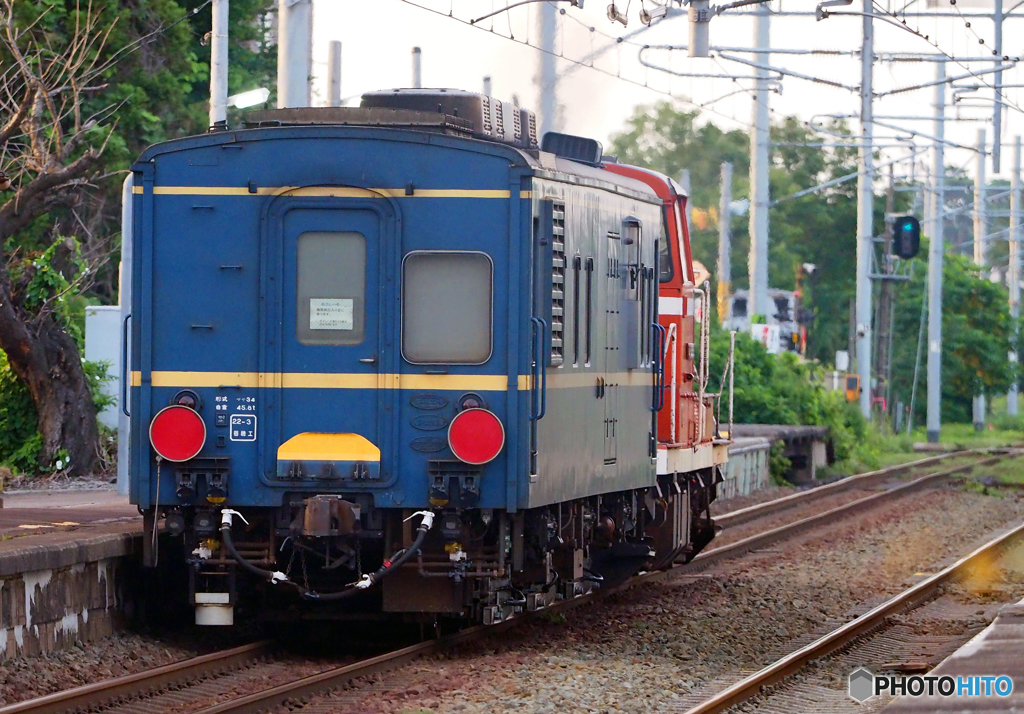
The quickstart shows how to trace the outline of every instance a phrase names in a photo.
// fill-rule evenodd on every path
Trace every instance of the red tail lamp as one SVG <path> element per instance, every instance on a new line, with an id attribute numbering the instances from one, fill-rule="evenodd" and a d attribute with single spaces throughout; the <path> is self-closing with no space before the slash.
<path id="1" fill-rule="evenodd" d="M 165 460 L 173 462 L 183 462 L 194 458 L 203 448 L 206 438 L 206 426 L 199 414 L 189 407 L 175 404 L 164 408 L 155 415 L 150 426 L 150 441 L 157 454 Z"/>
<path id="2" fill-rule="evenodd" d="M 488 410 L 480 408 L 470 408 L 459 412 L 453 419 L 449 427 L 448 436 L 449 445 L 456 457 L 463 462 L 474 465 L 481 465 L 489 462 L 498 456 L 505 443 L 505 433 L 503 425 L 496 415 Z"/>

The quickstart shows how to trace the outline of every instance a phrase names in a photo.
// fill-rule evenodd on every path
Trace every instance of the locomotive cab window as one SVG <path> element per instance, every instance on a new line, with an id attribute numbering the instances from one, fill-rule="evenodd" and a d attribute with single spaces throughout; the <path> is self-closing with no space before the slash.
<path id="1" fill-rule="evenodd" d="M 472 251 L 417 251 L 407 254 L 403 262 L 402 307 L 402 351 L 404 359 L 414 364 L 482 364 L 490 358 L 492 346 L 492 261 L 486 254 Z"/>
<path id="2" fill-rule="evenodd" d="M 658 247 L 659 282 L 663 283 L 671 281 L 674 275 L 674 265 L 669 238 L 670 234 L 668 222 L 671 216 L 671 209 L 667 206 L 663 211 L 663 227 L 665 239 L 660 241 Z M 680 246 L 682 241 L 682 227 L 678 220 L 678 213 L 677 215 L 676 227 L 680 238 Z"/>
<path id="3" fill-rule="evenodd" d="M 362 234 L 355 232 L 333 232 L 313 231 L 300 234 L 297 241 L 296 337 L 300 343 L 308 345 L 358 345 L 365 339 L 366 239 Z"/>

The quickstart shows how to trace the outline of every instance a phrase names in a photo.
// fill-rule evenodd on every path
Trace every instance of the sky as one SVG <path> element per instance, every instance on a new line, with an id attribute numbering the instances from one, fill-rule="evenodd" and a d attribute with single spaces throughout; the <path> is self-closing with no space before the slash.
<path id="1" fill-rule="evenodd" d="M 521 5 L 472 26 L 467 21 L 513 3 L 507 0 L 314 0 L 314 104 L 322 104 L 325 95 L 328 41 L 342 41 L 342 96 L 355 106 L 362 91 L 411 86 L 411 48 L 422 47 L 423 86 L 481 90 L 485 74 L 492 76 L 492 94 L 507 101 L 516 95 L 522 106 L 536 109 L 540 57 L 537 3 Z M 561 131 L 593 137 L 606 143 L 639 108 L 667 99 L 682 109 L 702 108 L 703 118 L 725 128 L 749 129 L 752 108 L 751 79 L 678 77 L 640 64 L 643 45 L 686 45 L 689 31 L 685 15 L 663 21 L 641 32 L 640 9 L 654 7 L 652 0 L 615 0 L 619 10 L 627 12 L 628 26 L 609 21 L 606 10 L 611 0 L 586 0 L 582 9 L 561 1 L 557 32 L 559 125 Z M 946 63 L 947 76 L 976 74 L 993 63 L 966 59 L 991 57 L 994 38 L 993 22 L 988 18 L 967 17 L 929 18 L 926 13 L 958 11 L 965 14 L 991 11 L 990 0 L 963 0 L 955 7 L 946 0 L 900 0 L 878 0 L 878 7 L 899 10 L 911 2 L 902 18 L 918 34 L 875 20 L 875 51 L 874 86 L 877 93 L 934 80 L 935 62 L 893 62 L 892 53 L 917 53 L 954 58 Z M 824 115 L 855 115 L 859 110 L 860 61 L 858 56 L 773 54 L 771 64 L 795 72 L 846 84 L 855 92 L 786 76 L 769 97 L 774 118 L 795 114 L 807 122 Z M 856 14 L 815 20 L 815 0 L 773 0 L 770 45 L 776 49 L 852 51 L 860 49 L 862 18 Z M 991 150 L 992 74 L 982 74 L 956 83 L 980 87 L 947 111 L 946 138 L 965 147 L 946 149 L 946 164 L 974 173 L 978 128 L 985 128 Z M 750 76 L 750 68 L 722 57 L 690 58 L 685 51 L 650 49 L 644 55 L 648 62 L 681 74 L 723 74 L 733 77 Z M 1009 103 L 1004 118 L 1002 171 L 994 178 L 1008 178 L 1012 163 L 1011 140 L 1024 132 L 1024 70 L 1015 68 L 1003 73 Z M 754 23 L 746 8 L 720 14 L 710 24 L 711 46 L 743 48 L 752 46 Z M 875 102 L 876 116 L 933 116 L 935 89 L 930 87 L 892 95 Z M 916 131 L 932 134 L 933 121 L 880 120 L 896 128 L 876 127 L 875 134 L 886 157 L 908 157 L 907 140 Z M 1024 4 L 1004 24 L 1004 55 L 1024 56 Z M 931 158 L 925 154 L 899 164 L 899 174 L 921 177 Z M 861 3 L 829 8 L 837 13 L 862 11 Z M 597 51 L 592 68 L 579 63 Z M 931 142 L 917 137 L 922 148 Z M 993 178 L 991 160 L 986 171 Z"/>

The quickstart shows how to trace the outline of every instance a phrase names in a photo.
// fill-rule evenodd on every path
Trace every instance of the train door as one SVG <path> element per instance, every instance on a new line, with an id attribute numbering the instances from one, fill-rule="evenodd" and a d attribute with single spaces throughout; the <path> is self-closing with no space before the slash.
<path id="1" fill-rule="evenodd" d="M 611 231 L 608 235 L 608 246 L 606 276 L 606 321 L 602 396 L 604 404 L 604 462 L 607 466 L 617 462 L 618 398 L 618 381 L 621 371 L 622 352 L 621 348 L 620 320 L 622 307 L 621 302 L 621 280 L 622 272 L 620 250 L 620 235 Z"/>
<path id="2" fill-rule="evenodd" d="M 267 302 L 264 326 L 267 333 L 264 386 L 267 427 L 263 432 L 262 462 L 279 478 L 306 480 L 313 478 L 348 478 L 350 474 L 281 474 L 276 456 L 279 446 L 298 434 L 357 435 L 382 451 L 387 440 L 385 414 L 396 412 L 386 402 L 396 390 L 386 388 L 384 376 L 390 363 L 384 350 L 386 325 L 392 324 L 382 310 L 395 301 L 386 299 L 386 292 L 394 281 L 388 279 L 389 241 L 384 239 L 392 223 L 378 205 L 367 202 L 292 199 L 271 221 L 277 235 L 270 242 L 263 291 L 279 299 Z M 347 442 L 371 449 L 361 439 Z"/>

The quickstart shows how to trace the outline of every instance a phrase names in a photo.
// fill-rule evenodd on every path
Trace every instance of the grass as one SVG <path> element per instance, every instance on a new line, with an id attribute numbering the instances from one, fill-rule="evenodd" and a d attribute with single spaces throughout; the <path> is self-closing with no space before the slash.
<path id="1" fill-rule="evenodd" d="M 984 482 L 993 482 L 1005 484 L 1024 484 L 1024 461 L 1020 458 L 1008 458 L 992 464 L 978 467 L 971 472 L 972 480 Z"/>
<path id="2" fill-rule="evenodd" d="M 913 450 L 914 444 L 928 441 L 925 428 L 916 429 L 910 434 L 882 433 L 880 429 L 869 425 L 866 436 L 856 446 L 849 458 L 832 466 L 826 474 L 857 474 L 923 459 L 931 454 Z M 1003 446 L 1024 443 L 1024 418 L 1011 418 L 1004 415 L 995 416 L 986 431 L 976 432 L 971 424 L 946 424 L 941 427 L 940 443 L 962 450 Z M 950 461 L 949 465 L 957 465 Z"/>

